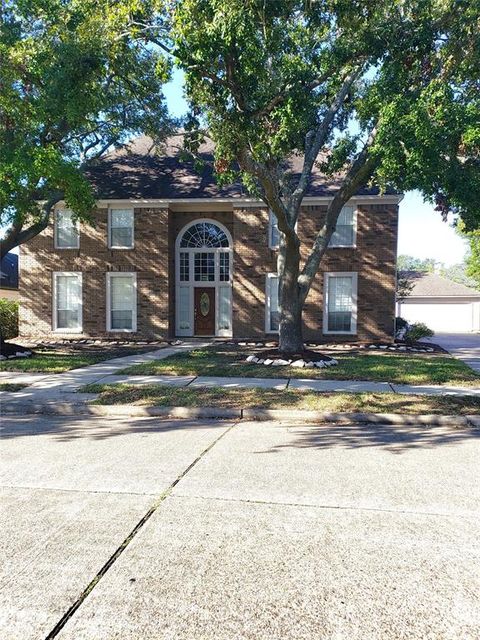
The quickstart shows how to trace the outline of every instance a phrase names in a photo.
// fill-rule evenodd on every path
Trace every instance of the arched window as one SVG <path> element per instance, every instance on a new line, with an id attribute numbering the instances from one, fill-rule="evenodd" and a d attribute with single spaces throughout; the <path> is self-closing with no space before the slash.
<path id="1" fill-rule="evenodd" d="M 207 248 L 229 248 L 229 241 L 224 231 L 219 227 L 213 223 L 209 222 L 200 222 L 193 225 L 186 230 L 181 240 L 180 245 L 181 248 L 190 248 L 194 249 Z"/>

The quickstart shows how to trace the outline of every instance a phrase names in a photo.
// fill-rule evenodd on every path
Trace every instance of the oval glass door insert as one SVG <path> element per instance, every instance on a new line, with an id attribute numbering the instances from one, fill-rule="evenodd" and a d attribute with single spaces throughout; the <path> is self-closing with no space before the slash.
<path id="1" fill-rule="evenodd" d="M 205 292 L 204 291 L 201 295 L 200 300 L 200 311 L 202 316 L 204 317 L 208 315 L 210 308 L 210 295 Z"/>

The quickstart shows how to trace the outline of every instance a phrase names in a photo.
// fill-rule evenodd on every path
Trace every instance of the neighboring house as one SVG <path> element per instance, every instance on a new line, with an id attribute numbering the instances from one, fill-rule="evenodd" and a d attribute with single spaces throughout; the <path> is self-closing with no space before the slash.
<path id="1" fill-rule="evenodd" d="M 0 298 L 3 298 L 17 300 L 19 296 L 18 258 L 18 255 L 10 252 L 5 255 L 0 264 Z"/>
<path id="2" fill-rule="evenodd" d="M 177 148 L 170 143 L 162 156 L 152 153 L 149 138 L 138 138 L 128 151 L 115 152 L 96 166 L 89 175 L 98 196 L 94 226 L 74 222 L 70 213 L 61 202 L 48 229 L 21 248 L 21 334 L 64 337 L 108 337 L 122 340 L 193 336 L 212 336 L 242 338 L 274 337 L 278 330 L 278 281 L 276 270 L 279 236 L 275 219 L 262 202 L 248 195 L 239 184 L 223 188 L 218 187 L 208 166 L 199 174 L 191 163 L 180 160 Z M 395 194 L 380 195 L 374 188 L 361 190 L 342 211 L 332 242 L 308 297 L 304 315 L 304 338 L 329 341 L 386 340 L 393 337 L 394 327 L 398 204 L 402 196 Z M 322 182 L 319 175 L 312 176 L 297 230 L 308 252 L 337 185 Z M 210 147 L 200 149 L 206 160 L 213 158 Z"/>
<path id="3" fill-rule="evenodd" d="M 462 333 L 476 331 L 480 331 L 480 292 L 432 273 L 408 272 L 408 277 L 413 283 L 413 288 L 408 297 L 398 303 L 398 314 L 410 323 L 419 322 L 425 323 L 428 327 L 437 332 Z"/>

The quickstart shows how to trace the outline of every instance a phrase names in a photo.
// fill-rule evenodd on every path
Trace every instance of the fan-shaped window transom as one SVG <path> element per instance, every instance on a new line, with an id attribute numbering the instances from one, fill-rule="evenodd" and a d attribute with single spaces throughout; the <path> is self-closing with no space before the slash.
<path id="1" fill-rule="evenodd" d="M 180 243 L 180 248 L 229 248 L 229 241 L 224 231 L 216 225 L 210 222 L 199 222 L 188 228 L 184 233 Z"/>

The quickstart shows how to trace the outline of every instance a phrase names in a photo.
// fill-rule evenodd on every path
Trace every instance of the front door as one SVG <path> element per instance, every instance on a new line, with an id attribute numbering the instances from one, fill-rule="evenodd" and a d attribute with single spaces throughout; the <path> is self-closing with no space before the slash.
<path id="1" fill-rule="evenodd" d="M 194 305 L 195 335 L 202 336 L 211 336 L 215 335 L 215 287 L 196 287 L 194 290 Z"/>

